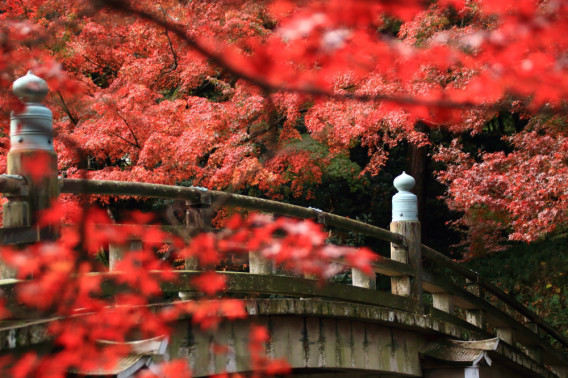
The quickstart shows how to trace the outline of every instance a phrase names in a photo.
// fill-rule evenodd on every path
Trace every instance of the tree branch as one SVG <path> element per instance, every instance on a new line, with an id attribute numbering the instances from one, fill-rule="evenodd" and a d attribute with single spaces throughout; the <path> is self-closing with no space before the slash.
<path id="1" fill-rule="evenodd" d="M 174 61 L 172 67 L 167 71 L 165 72 L 167 73 L 171 72 L 177 69 L 178 65 L 178 58 L 169 35 L 168 30 L 166 18 L 167 13 L 166 12 L 164 8 L 160 5 L 160 8 L 163 14 L 164 19 L 164 23 L 166 23 L 165 30 L 165 35 L 166 35 L 173 58 Z"/>
<path id="2" fill-rule="evenodd" d="M 216 53 L 188 34 L 180 27 L 143 10 L 132 8 L 125 0 L 99 0 L 99 3 L 126 15 L 134 15 L 171 31 L 189 46 L 207 58 L 213 63 L 222 68 L 234 76 L 247 81 L 267 93 L 279 92 L 296 93 L 318 97 L 325 97 L 340 100 L 356 100 L 365 102 L 376 101 L 387 101 L 402 104 L 443 108 L 463 109 L 470 108 L 492 110 L 498 110 L 503 107 L 499 104 L 481 104 L 471 101 L 457 102 L 446 99 L 423 99 L 405 95 L 379 94 L 348 94 L 334 93 L 330 91 L 312 87 L 296 86 L 277 86 L 268 82 L 264 78 L 252 75 L 233 65 L 220 53 Z"/>
<path id="3" fill-rule="evenodd" d="M 62 95 L 58 90 L 57 92 L 58 96 L 61 101 L 64 112 L 66 113 L 73 124 L 75 126 L 77 126 L 79 120 L 73 116 L 68 107 Z"/>
<path id="4" fill-rule="evenodd" d="M 133 137 L 135 143 L 133 143 L 129 141 L 129 143 L 138 148 L 141 149 L 141 147 L 137 138 L 133 130 L 130 126 L 129 124 L 123 116 L 117 111 L 117 113 L 118 117 L 122 119 L 128 129 L 130 133 Z"/>
<path id="5" fill-rule="evenodd" d="M 82 55 L 83 58 L 88 62 L 104 70 L 105 68 L 106 70 L 107 66 L 104 66 L 100 64 L 95 62 L 89 58 L 85 55 Z"/>
<path id="6" fill-rule="evenodd" d="M 29 14 L 25 5 L 22 0 L 17 1 L 19 2 L 24 12 L 25 17 L 29 20 L 30 19 Z"/>
<path id="7" fill-rule="evenodd" d="M 117 137 L 122 140 L 124 141 L 130 145 L 136 147 L 140 149 L 140 148 L 141 147 L 136 144 L 123 137 L 118 134 L 113 132 L 109 132 L 110 135 Z"/>

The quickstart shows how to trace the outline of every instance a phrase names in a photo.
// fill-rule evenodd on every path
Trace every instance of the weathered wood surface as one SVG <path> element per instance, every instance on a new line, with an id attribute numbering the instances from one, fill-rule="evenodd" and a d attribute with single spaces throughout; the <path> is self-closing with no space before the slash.
<path id="1" fill-rule="evenodd" d="M 414 312 L 416 305 L 412 299 L 398 296 L 383 292 L 334 283 L 323 283 L 313 280 L 295 277 L 255 274 L 236 272 L 218 272 L 226 277 L 227 281 L 226 292 L 247 294 L 254 293 L 266 295 L 282 295 L 296 297 L 325 297 L 331 300 L 374 305 Z M 202 272 L 191 271 L 175 271 L 178 278 L 177 282 L 163 284 L 162 289 L 167 292 L 190 291 L 195 290 L 190 281 Z M 110 285 L 105 287 L 107 293 L 111 294 L 120 288 Z"/>
<path id="2" fill-rule="evenodd" d="M 294 284 L 295 288 L 283 289 L 285 279 L 267 275 L 271 270 L 261 271 L 269 281 L 259 282 L 268 285 L 270 294 L 296 296 L 320 296 L 360 303 L 383 305 L 378 303 L 392 303 L 393 308 L 403 308 L 407 310 L 420 312 L 421 290 L 434 294 L 435 306 L 447 312 L 449 316 L 446 320 L 451 320 L 451 313 L 454 305 L 466 310 L 467 319 L 482 327 L 486 319 L 493 327 L 499 327 L 501 334 L 505 337 L 504 330 L 510 328 L 511 338 L 505 338 L 510 342 L 517 340 L 528 347 L 539 346 L 548 361 L 566 360 L 565 356 L 551 347 L 541 336 L 551 335 L 567 348 L 568 339 L 547 324 L 535 314 L 475 273 L 427 247 L 420 245 L 419 227 L 413 232 L 395 229 L 391 232 L 367 224 L 317 210 L 266 200 L 216 191 L 207 191 L 203 189 L 150 184 L 93 180 L 62 179 L 60 183 L 61 193 L 75 193 L 138 196 L 194 201 L 201 201 L 205 192 L 214 206 L 236 206 L 290 216 L 313 219 L 330 226 L 357 232 L 393 243 L 395 252 L 392 259 L 379 259 L 374 265 L 374 272 L 392 277 L 395 295 L 387 298 L 385 293 L 375 292 L 376 300 L 370 300 L 358 290 L 365 289 L 346 286 L 316 292 L 298 280 Z M 440 266 L 447 268 L 486 291 L 534 324 L 539 332 L 533 332 L 502 311 L 495 308 L 484 297 L 475 295 L 462 288 L 451 284 L 422 270 L 422 256 Z M 6 244 L 25 239 L 31 242 L 42 240 L 37 230 L 6 229 L 0 233 L 0 242 Z M 237 293 L 255 293 L 251 282 L 259 279 L 231 276 L 232 290 Z M 354 280 L 356 285 L 373 287 L 371 280 L 358 280 L 358 275 Z M 401 296 L 408 296 L 413 299 L 408 303 L 400 302 Z M 189 238 L 191 233 L 186 228 L 179 233 Z M 11 183 L 5 188 L 12 190 L 20 184 Z M 192 291 L 186 286 L 182 285 L 177 290 Z"/>
<path id="3" fill-rule="evenodd" d="M 298 206 L 275 201 L 212 190 L 206 190 L 210 194 L 213 207 L 226 206 L 240 207 L 300 218 L 315 219 L 329 226 L 337 227 L 360 233 L 396 244 L 404 244 L 404 238 L 400 235 L 391 232 L 387 230 L 358 221 L 315 209 Z M 199 188 L 131 182 L 96 180 L 66 179 L 61 179 L 60 187 L 61 193 L 111 195 L 136 196 L 151 198 L 198 201 L 205 189 Z"/>
<path id="4" fill-rule="evenodd" d="M 515 300 L 509 295 L 495 286 L 487 280 L 481 277 L 476 273 L 450 259 L 429 247 L 422 245 L 422 252 L 424 257 L 434 262 L 455 272 L 459 275 L 469 280 L 497 298 L 539 327 L 567 348 L 568 346 L 568 339 L 555 329 L 542 320 L 538 315 Z M 434 291 L 426 290 L 430 292 L 436 292 Z M 430 289 L 435 291 L 435 288 Z M 445 293 L 445 290 L 440 291 Z M 474 308 L 478 308 L 476 305 Z"/>
<path id="5" fill-rule="evenodd" d="M 265 344 L 266 354 L 271 358 L 285 358 L 293 369 L 331 369 L 362 370 L 371 373 L 387 373 L 421 378 L 422 374 L 419 352 L 424 342 L 424 337 L 411 331 L 393 328 L 387 326 L 347 319 L 298 316 L 294 317 L 274 315 L 259 317 L 256 322 L 267 327 L 271 332 L 271 339 Z M 170 353 L 172 358 L 183 358 L 191 363 L 193 376 L 206 376 L 223 372 L 233 373 L 251 370 L 250 357 L 248 346 L 249 323 L 246 319 L 233 322 L 224 322 L 216 331 L 204 332 L 182 323 L 178 325 L 177 333 L 189 335 L 188 340 L 174 340 Z M 214 353 L 216 345 L 228 346 L 225 353 Z"/>
<path id="6" fill-rule="evenodd" d="M 467 340 L 476 334 L 472 331 L 433 317 L 385 307 L 353 303 L 339 302 L 320 299 L 263 299 L 245 300 L 245 309 L 250 318 L 239 323 L 223 323 L 215 335 L 205 332 L 198 336 L 199 330 L 191 325 L 191 319 L 181 317 L 174 327 L 169 347 L 170 356 L 184 356 L 195 366 L 208 374 L 209 369 L 224 366 L 233 369 L 245 367 L 248 340 L 249 324 L 270 324 L 267 318 L 277 318 L 290 325 L 290 334 L 285 326 L 271 326 L 269 330 L 279 329 L 272 338 L 273 342 L 283 343 L 272 347 L 270 355 L 276 357 L 275 352 L 287 353 L 297 349 L 307 354 L 296 354 L 292 362 L 317 367 L 323 360 L 322 353 L 328 363 L 340 363 L 346 369 L 384 371 L 384 365 L 393 370 L 401 368 L 399 362 L 411 360 L 410 351 L 418 349 L 417 341 L 421 346 L 425 337 L 428 341 L 435 335 Z M 55 318 L 33 321 L 0 321 L 0 352 L 25 351 L 26 346 L 38 351 L 38 345 L 49 344 L 48 325 Z M 509 365 L 528 376 L 552 378 L 556 376 L 518 350 L 501 343 L 491 358 L 507 361 Z M 213 342 L 230 346 L 227 354 L 215 355 L 205 348 L 211 347 Z M 333 332 L 323 339 L 319 337 L 321 328 L 340 333 L 341 346 L 337 346 L 337 337 Z M 303 337 L 305 332 L 309 335 L 319 335 L 315 340 Z M 170 305 L 163 303 L 149 306 L 159 308 Z M 401 356 L 392 355 L 393 350 L 400 352 Z M 388 346 L 378 351 L 386 340 Z M 298 345 L 294 335 L 303 341 Z M 234 333 L 224 332 L 235 328 Z M 238 355 L 237 350 L 245 352 Z"/>
<path id="7" fill-rule="evenodd" d="M 10 194 L 15 195 L 13 194 L 27 195 L 29 191 L 24 177 L 20 175 L 14 175 L 2 174 L 0 177 L 0 193 L 6 194 Z"/>
<path id="8" fill-rule="evenodd" d="M 392 232 L 402 235 L 407 242 L 404 246 L 395 244 L 391 244 L 391 260 L 397 261 L 401 263 L 408 264 L 412 271 L 412 276 L 391 277 L 391 285 L 393 294 L 410 297 L 414 299 L 418 305 L 417 310 L 422 312 L 422 284 L 421 229 L 419 221 L 398 221 L 391 223 L 390 227 Z"/>

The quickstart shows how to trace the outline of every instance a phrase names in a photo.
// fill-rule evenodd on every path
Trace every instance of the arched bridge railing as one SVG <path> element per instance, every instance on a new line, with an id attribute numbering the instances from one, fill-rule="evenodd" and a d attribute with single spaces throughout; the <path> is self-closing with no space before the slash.
<path id="1" fill-rule="evenodd" d="M 0 244 L 22 244 L 39 242 L 50 235 L 43 235 L 46 231 L 34 226 L 37 211 L 48 208 L 52 200 L 62 193 L 90 195 L 132 196 L 186 201 L 194 205 L 187 218 L 193 222 L 185 226 L 205 226 L 208 206 L 233 206 L 285 216 L 313 219 L 327 227 L 357 232 L 390 243 L 390 257 L 382 256 L 373 263 L 373 271 L 380 277 L 385 277 L 390 284 L 388 290 L 377 290 L 377 276 L 369 277 L 354 268 L 351 285 L 332 283 L 317 287 L 312 279 L 273 274 L 269 262 L 255 255 L 249 256 L 249 271 L 237 273 L 223 272 L 228 278 L 228 291 L 235 293 L 258 293 L 297 297 L 323 297 L 339 301 L 378 306 L 407 313 L 422 321 L 436 321 L 456 327 L 432 329 L 459 338 L 483 339 L 497 336 L 506 343 L 514 355 L 540 366 L 556 367 L 565 373 L 555 373 L 550 376 L 565 376 L 568 365 L 568 339 L 534 313 L 482 277 L 421 243 L 421 234 L 416 212 L 416 197 L 410 191 L 414 185 L 412 177 L 403 174 L 394 181 L 399 193 L 393 197 L 393 217 L 390 231 L 361 222 L 318 210 L 262 199 L 200 188 L 99 180 L 57 179 L 57 157 L 53 151 L 50 112 L 38 104 L 47 90 L 37 77 L 28 75 L 24 81 L 14 86 L 18 96 L 29 103 L 26 112 L 12 116 L 11 147 L 7 164 L 9 174 L 0 176 L 0 191 L 9 198 L 4 207 L 4 227 L 0 232 Z M 189 278 L 198 273 L 187 270 L 176 273 L 184 278 L 177 285 L 167 284 L 163 290 L 185 293 L 192 291 Z M 131 246 L 110 246 L 110 270 L 127 250 L 137 250 L 139 240 L 130 240 Z M 46 167 L 40 175 L 29 163 L 39 152 Z M 15 275 L 8 269 L 3 269 L 3 278 Z M 110 294 L 114 288 L 108 286 L 107 290 Z M 186 261 L 186 270 L 192 263 Z"/>
<path id="2" fill-rule="evenodd" d="M 266 267 L 267 262 L 257 258 L 249 261 L 250 271 L 258 272 L 252 280 L 241 273 L 223 272 L 228 278 L 228 290 L 234 293 L 259 293 L 259 287 L 263 287 L 263 293 L 299 297 L 317 296 L 338 300 L 386 307 L 404 311 L 421 313 L 460 327 L 478 335 L 477 338 L 496 336 L 536 361 L 552 366 L 565 365 L 567 360 L 568 339 L 534 313 L 484 278 L 436 251 L 420 243 L 419 222 L 410 220 L 394 221 L 391 227 L 395 232 L 319 210 L 263 199 L 200 188 L 116 181 L 70 179 L 59 179 L 60 193 L 91 195 L 132 196 L 185 201 L 195 204 L 214 204 L 260 211 L 278 215 L 317 220 L 327 227 L 356 232 L 391 243 L 391 257 L 380 256 L 372 265 L 376 275 L 389 277 L 391 282 L 391 293 L 376 290 L 375 279 L 367 277 L 356 270 L 352 272 L 352 287 L 333 282 L 320 288 L 301 278 L 272 275 Z M 29 227 L 3 228 L 1 234 L 6 242 L 26 242 L 41 241 L 41 232 Z M 0 190 L 5 193 L 18 191 L 23 181 L 13 177 L 0 176 Z M 192 291 L 191 284 L 165 287 L 167 291 Z M 199 273 L 185 272 L 177 273 L 187 277 L 179 282 L 190 282 L 191 276 Z M 110 260 L 119 259 L 122 255 L 111 252 Z M 136 249 L 133 245 L 128 248 L 116 246 L 116 250 Z"/>

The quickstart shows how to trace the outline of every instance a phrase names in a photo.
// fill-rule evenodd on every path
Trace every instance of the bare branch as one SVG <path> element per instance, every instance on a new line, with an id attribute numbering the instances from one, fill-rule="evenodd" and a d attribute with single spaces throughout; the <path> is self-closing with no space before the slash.
<path id="1" fill-rule="evenodd" d="M 58 96 L 61 101 L 62 106 L 64 111 L 67 115 L 74 126 L 77 126 L 79 120 L 71 113 L 62 95 L 58 90 L 57 92 Z"/>
<path id="2" fill-rule="evenodd" d="M 140 149 L 141 149 L 141 147 L 137 138 L 133 130 L 129 124 L 123 116 L 117 111 L 118 112 L 116 112 L 119 118 L 121 118 L 128 129 L 133 138 L 135 143 L 128 141 L 130 144 Z M 122 138 L 120 139 L 124 139 L 126 142 L 126 139 Z"/>
<path id="3" fill-rule="evenodd" d="M 132 8 L 125 0 L 100 0 L 100 4 L 107 6 L 118 12 L 128 15 L 134 15 L 171 31 L 189 46 L 207 58 L 213 63 L 223 68 L 229 73 L 258 87 L 266 93 L 282 92 L 295 93 L 318 97 L 325 97 L 340 100 L 354 100 L 367 102 L 372 101 L 387 101 L 402 104 L 443 108 L 464 109 L 469 108 L 491 110 L 498 110 L 503 107 L 499 104 L 481 104 L 470 101 L 458 102 L 447 99 L 432 99 L 432 100 L 405 95 L 379 94 L 349 94 L 337 93 L 312 87 L 296 86 L 275 86 L 261 77 L 252 75 L 233 65 L 221 54 L 211 50 L 196 39 L 189 35 L 179 26 L 143 10 Z"/>
<path id="4" fill-rule="evenodd" d="M 167 73 L 171 72 L 177 69 L 178 65 L 178 58 L 169 35 L 167 24 L 165 27 L 165 35 L 166 35 L 173 58 L 174 61 L 171 68 L 167 71 L 165 72 Z M 168 24 L 167 23 L 166 18 L 167 14 L 164 8 L 160 5 L 160 8 L 163 14 L 164 19 L 164 23 Z"/>
<path id="5" fill-rule="evenodd" d="M 136 144 L 123 137 L 118 134 L 113 132 L 109 132 L 110 135 L 117 137 L 130 145 L 134 147 L 136 147 L 140 149 L 140 148 L 141 147 Z"/>

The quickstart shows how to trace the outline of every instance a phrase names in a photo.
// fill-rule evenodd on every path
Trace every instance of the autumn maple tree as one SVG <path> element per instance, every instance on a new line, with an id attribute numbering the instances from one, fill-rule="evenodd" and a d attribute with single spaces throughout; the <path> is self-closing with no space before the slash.
<path id="1" fill-rule="evenodd" d="M 359 144 L 368 151 L 369 159 L 360 174 L 378 174 L 388 159 L 390 149 L 403 142 L 418 147 L 432 144 L 427 131 L 442 128 L 454 134 L 455 141 L 432 147 L 434 158 L 449 163 L 439 179 L 448 185 L 447 204 L 464 214 L 459 223 L 469 229 L 472 240 L 492 229 L 494 237 L 506 235 L 515 240 L 531 241 L 566 224 L 566 146 L 564 120 L 566 27 L 565 1 L 440 1 L 429 4 L 419 1 L 390 2 L 372 1 L 192 1 L 129 2 L 125 1 L 11 1 L 2 4 L 2 87 L 29 68 L 49 80 L 57 131 L 86 150 L 86 158 L 81 159 L 73 145 L 66 145 L 60 137 L 57 147 L 61 171 L 73 178 L 83 173 L 95 178 L 171 183 L 187 182 L 211 188 L 237 190 L 252 186 L 269 196 L 280 199 L 286 192 L 298 197 L 312 196 L 328 160 Z M 503 151 L 465 151 L 460 143 L 461 135 L 481 133 L 489 121 L 502 120 L 509 114 L 517 121 L 510 132 L 502 135 L 509 148 Z M 319 143 L 328 151 L 321 155 L 303 147 L 301 140 Z M 2 108 L 6 115 L 14 101 L 5 92 Z"/>
<path id="2" fill-rule="evenodd" d="M 336 156 L 349 157 L 350 150 L 359 145 L 368 154 L 365 165 L 352 174 L 355 180 L 382 172 L 393 148 L 404 143 L 417 148 L 429 146 L 434 159 L 444 164 L 437 177 L 447 187 L 446 204 L 463 215 L 454 224 L 466 230 L 471 254 L 500 248 L 502 239 L 529 241 L 565 229 L 568 219 L 568 134 L 565 122 L 567 86 L 568 1 L 505 0 L 375 1 L 366 0 L 274 1 L 223 0 L 219 1 L 35 0 L 8 0 L 0 5 L 0 107 L 6 121 L 10 110 L 22 107 L 9 91 L 12 81 L 30 69 L 48 81 L 51 91 L 47 101 L 53 112 L 60 172 L 66 176 L 176 184 L 190 184 L 215 189 L 238 191 L 252 188 L 258 193 L 276 199 L 314 196 L 328 163 Z M 493 123 L 500 129 L 503 148 L 497 150 L 471 149 L 464 145 L 464 136 L 476 136 Z M 6 129 L 2 135 L 0 166 L 3 170 L 9 141 Z M 439 145 L 429 137 L 432 130 L 443 130 L 450 138 Z M 82 265 L 74 263 L 60 269 L 80 270 Z M 108 242 L 108 234 L 92 244 Z M 109 199 L 97 198 L 99 205 Z"/>

